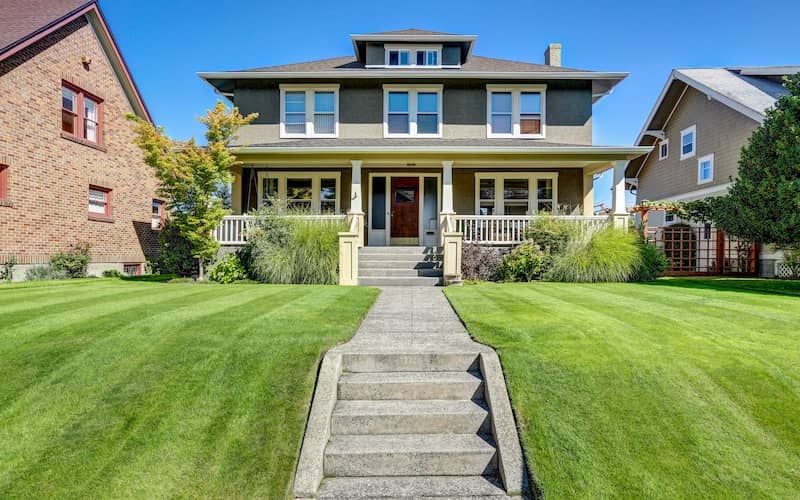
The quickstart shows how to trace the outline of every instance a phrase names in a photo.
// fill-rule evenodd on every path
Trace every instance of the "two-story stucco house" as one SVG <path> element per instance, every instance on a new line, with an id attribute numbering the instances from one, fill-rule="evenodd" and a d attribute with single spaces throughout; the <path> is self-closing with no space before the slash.
<path id="1" fill-rule="evenodd" d="M 614 214 L 624 216 L 624 171 L 628 161 L 645 153 L 651 148 L 595 145 L 592 140 L 592 105 L 611 92 L 627 73 L 577 70 L 561 67 L 561 45 L 551 43 L 545 54 L 545 64 L 511 61 L 474 55 L 476 36 L 411 30 L 351 35 L 354 54 L 337 58 L 236 71 L 204 72 L 199 75 L 244 113 L 259 112 L 257 121 L 239 130 L 234 149 L 244 164 L 235 174 L 232 197 L 234 214 L 244 214 L 277 197 L 292 206 L 327 214 L 346 214 L 358 220 L 359 245 L 440 247 L 448 228 L 462 233 L 465 240 L 512 243 L 519 240 L 525 221 L 538 214 L 593 218 L 593 175 L 608 169 L 615 171 Z M 234 244 L 241 236 L 232 217 L 219 233 L 221 241 Z M 393 280 L 372 274 L 360 281 L 383 285 Z"/>
<path id="2" fill-rule="evenodd" d="M 637 202 L 648 200 L 687 201 L 725 194 L 738 170 L 738 162 L 741 149 L 764 119 L 766 110 L 773 106 L 778 97 L 788 91 L 782 86 L 783 77 L 800 72 L 799 66 L 779 66 L 775 67 L 746 67 L 679 69 L 673 70 L 637 138 L 636 145 L 654 147 L 651 152 L 630 162 L 627 169 L 627 177 L 635 180 Z M 758 274 L 769 276 L 774 275 L 776 259 L 780 261 L 782 253 L 762 246 Z M 659 211 L 648 213 L 648 224 L 655 227 L 679 223 L 676 216 Z M 710 228 L 698 231 L 698 236 L 701 240 L 712 232 Z M 709 264 L 717 257 L 709 257 Z"/>
<path id="3" fill-rule="evenodd" d="M 0 265 L 13 258 L 17 261 L 13 279 L 24 279 L 26 268 L 48 262 L 51 255 L 81 241 L 91 243 L 91 275 L 110 268 L 131 274 L 142 273 L 147 256 L 156 250 L 156 231 L 163 212 L 163 203 L 155 197 L 156 180 L 150 168 L 144 164 L 141 151 L 133 144 L 134 130 L 124 115 L 131 112 L 149 121 L 148 112 L 95 0 L 54 0 L 39 2 L 4 0 L 0 3 L 0 174 Z"/>

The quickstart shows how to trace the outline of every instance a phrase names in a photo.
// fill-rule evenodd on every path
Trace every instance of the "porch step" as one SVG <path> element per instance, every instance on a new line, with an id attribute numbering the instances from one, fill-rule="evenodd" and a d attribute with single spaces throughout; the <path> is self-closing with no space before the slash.
<path id="1" fill-rule="evenodd" d="M 483 381 L 479 374 L 475 372 L 439 371 L 441 372 L 386 372 L 364 373 L 345 373 L 341 375 L 338 385 L 338 400 L 470 400 L 483 398 Z"/>
<path id="2" fill-rule="evenodd" d="M 505 492 L 497 480 L 481 476 L 454 477 L 450 476 L 420 476 L 416 477 L 334 477 L 324 479 L 317 498 L 351 498 L 355 499 L 396 498 L 432 498 L 432 491 L 439 497 L 459 498 L 464 499 L 489 498 L 501 498 L 506 496 Z"/>
<path id="3" fill-rule="evenodd" d="M 408 269 L 404 268 L 388 268 L 370 267 L 368 268 L 360 269 L 358 274 L 362 277 L 415 277 L 419 276 L 426 277 L 442 277 L 442 270 L 431 267 L 425 267 Z"/>
<path id="4" fill-rule="evenodd" d="M 366 257 L 361 257 L 359 260 L 359 269 L 368 269 L 372 268 L 383 269 L 431 269 L 440 267 L 441 263 L 437 261 L 421 261 L 413 259 L 399 260 L 377 260 Z"/>
<path id="5" fill-rule="evenodd" d="M 457 400 L 381 400 L 377 401 L 338 401 L 333 411 L 331 423 L 331 435 L 345 434 L 356 435 L 370 434 L 374 435 L 395 434 L 474 434 L 489 431 L 488 411 L 483 401 Z"/>
<path id="6" fill-rule="evenodd" d="M 369 254 L 380 254 L 384 253 L 395 254 L 411 254 L 415 255 L 438 254 L 439 250 L 437 247 L 411 246 L 365 246 L 360 249 L 360 255 Z"/>
<path id="7" fill-rule="evenodd" d="M 473 434 L 399 434 L 395 435 L 332 435 L 324 453 L 323 466 L 323 475 L 343 477 L 358 476 L 476 476 L 494 474 L 497 470 L 497 458 L 496 449 L 490 437 Z"/>
<path id="8" fill-rule="evenodd" d="M 424 277 L 420 276 L 414 277 L 384 277 L 359 277 L 358 283 L 361 286 L 436 286 L 442 284 L 442 277 Z"/>
<path id="9" fill-rule="evenodd" d="M 441 256 L 438 254 L 425 255 L 421 254 L 393 253 L 359 253 L 359 261 L 391 261 L 414 262 L 437 262 L 441 261 Z"/>
<path id="10" fill-rule="evenodd" d="M 478 355 L 475 351 L 461 352 L 441 352 L 441 349 L 428 351 L 411 348 L 402 352 L 375 352 L 345 353 L 342 358 L 343 370 L 347 372 L 414 372 L 447 371 L 478 371 Z"/>

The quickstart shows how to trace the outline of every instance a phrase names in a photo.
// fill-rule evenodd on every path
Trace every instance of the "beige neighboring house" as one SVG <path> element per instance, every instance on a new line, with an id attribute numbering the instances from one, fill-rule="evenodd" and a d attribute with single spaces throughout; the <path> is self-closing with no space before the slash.
<path id="1" fill-rule="evenodd" d="M 737 173 L 740 151 L 754 131 L 765 118 L 765 110 L 773 106 L 779 96 L 787 92 L 782 83 L 784 76 L 800 72 L 800 66 L 771 66 L 764 67 L 701 68 L 673 70 L 646 121 L 636 141 L 637 146 L 654 146 L 649 154 L 632 160 L 627 167 L 626 176 L 631 186 L 635 189 L 637 202 L 662 200 L 687 201 L 725 194 Z M 768 276 L 775 274 L 776 265 L 782 258 L 782 254 L 769 247 L 761 247 L 758 274 Z M 648 226 L 667 226 L 679 222 L 674 216 L 661 212 L 649 212 Z"/>

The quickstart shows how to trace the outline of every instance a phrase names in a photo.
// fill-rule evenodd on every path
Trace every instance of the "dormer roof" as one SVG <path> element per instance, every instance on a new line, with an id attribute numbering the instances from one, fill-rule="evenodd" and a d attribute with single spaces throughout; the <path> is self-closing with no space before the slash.
<path id="1" fill-rule="evenodd" d="M 428 43 L 432 44 L 445 43 L 451 43 L 460 45 L 461 51 L 461 64 L 466 63 L 470 56 L 477 35 L 464 35 L 410 28 L 409 29 L 361 34 L 351 34 L 350 37 L 352 41 L 357 61 L 363 64 L 366 60 L 366 47 L 368 43 Z"/>

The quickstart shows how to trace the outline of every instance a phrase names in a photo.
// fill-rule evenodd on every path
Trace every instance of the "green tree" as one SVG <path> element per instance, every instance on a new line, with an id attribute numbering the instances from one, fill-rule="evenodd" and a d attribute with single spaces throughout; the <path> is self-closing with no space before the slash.
<path id="1" fill-rule="evenodd" d="M 235 106 L 231 111 L 220 101 L 199 120 L 208 128 L 205 134 L 207 146 L 198 146 L 194 138 L 186 142 L 174 141 L 165 135 L 163 127 L 157 127 L 133 115 L 127 115 L 135 124 L 136 138 L 134 142 L 143 150 L 145 162 L 153 168 L 159 182 L 158 193 L 167 200 L 171 223 L 177 227 L 181 236 L 190 242 L 192 255 L 199 259 L 201 267 L 214 259 L 219 246 L 212 236 L 212 232 L 220 223 L 227 211 L 223 206 L 222 188 L 232 180 L 231 168 L 239 163 L 228 147 L 237 129 L 255 119 L 257 114 L 241 115 Z"/>
<path id="2" fill-rule="evenodd" d="M 709 200 L 713 220 L 723 231 L 751 241 L 787 246 L 800 242 L 800 73 L 787 79 L 784 85 L 789 93 L 780 97 L 773 108 L 768 110 L 764 122 L 753 134 L 741 152 L 738 174 L 727 196 Z"/>

